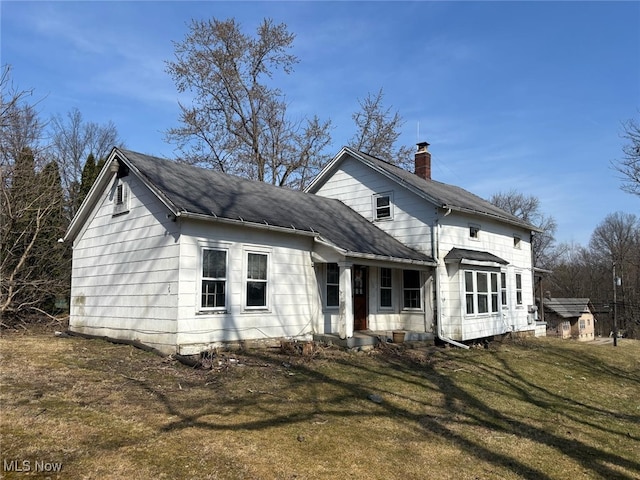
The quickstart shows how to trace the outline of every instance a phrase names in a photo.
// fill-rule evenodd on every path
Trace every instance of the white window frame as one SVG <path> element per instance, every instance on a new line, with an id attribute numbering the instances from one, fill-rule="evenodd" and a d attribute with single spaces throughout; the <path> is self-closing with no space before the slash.
<path id="1" fill-rule="evenodd" d="M 422 311 L 424 303 L 422 296 L 422 276 L 420 270 L 408 269 L 403 269 L 402 272 L 402 309 L 406 311 Z M 407 287 L 405 284 L 405 271 L 414 271 L 418 273 L 418 287 Z M 406 306 L 406 292 L 410 292 L 418 292 L 419 307 Z"/>
<path id="2" fill-rule="evenodd" d="M 243 250 L 243 293 L 242 297 L 243 301 L 243 307 L 244 311 L 265 311 L 270 309 L 270 297 L 272 280 L 271 282 L 271 251 L 251 248 Z M 265 279 L 257 279 L 249 278 L 249 255 L 260 255 L 266 257 L 266 264 Z M 264 305 L 248 305 L 249 282 L 256 283 L 264 283 L 265 287 L 264 297 L 265 295 Z"/>
<path id="3" fill-rule="evenodd" d="M 328 309 L 338 309 L 340 300 L 340 267 L 338 263 L 326 263 L 325 266 L 325 307 Z M 335 265 L 337 268 L 337 283 L 329 282 L 329 265 Z M 334 305 L 329 305 L 329 287 L 337 289 L 337 303 Z"/>
<path id="4" fill-rule="evenodd" d="M 374 194 L 372 197 L 372 201 L 373 217 L 374 221 L 384 221 L 393 220 L 394 213 L 393 206 L 393 192 L 384 192 L 382 193 Z M 388 198 L 388 206 L 378 207 L 378 199 Z M 379 216 L 379 211 L 387 208 L 389 209 L 389 215 L 385 216 Z"/>
<path id="5" fill-rule="evenodd" d="M 500 271 L 500 297 L 501 305 L 502 309 L 508 309 L 509 307 L 508 290 L 507 271 Z"/>
<path id="6" fill-rule="evenodd" d="M 199 276 L 198 301 L 198 311 L 205 313 L 215 313 L 226 312 L 228 308 L 229 296 L 229 249 L 215 245 L 204 245 L 200 247 Z M 204 258 L 206 250 L 211 251 L 220 251 L 225 253 L 225 277 L 204 277 Z M 203 306 L 203 283 L 208 280 L 209 281 L 224 281 L 224 305 L 211 307 Z"/>
<path id="7" fill-rule="evenodd" d="M 480 225 L 476 224 L 469 224 L 469 238 L 472 240 L 477 241 L 481 238 L 479 237 L 481 229 Z"/>
<path id="8" fill-rule="evenodd" d="M 379 267 L 379 300 L 378 305 L 380 310 L 393 310 L 393 278 L 394 270 L 390 268 L 384 267 Z M 383 305 L 382 302 L 383 295 L 382 294 L 383 290 L 389 292 L 390 298 L 390 305 Z M 383 270 L 388 270 L 389 274 L 388 280 L 389 278 L 390 286 L 383 285 Z"/>
<path id="9" fill-rule="evenodd" d="M 489 316 L 498 314 L 503 307 L 501 299 L 501 271 L 466 269 L 462 271 L 462 292 L 464 300 L 464 315 L 468 317 Z M 481 307 L 486 308 L 486 311 L 480 311 Z M 486 290 L 479 290 L 479 288 L 486 288 Z M 484 282 L 479 280 L 484 277 Z"/>
<path id="10" fill-rule="evenodd" d="M 515 275 L 515 286 L 516 306 L 518 307 L 522 307 L 523 305 L 523 296 L 522 277 L 523 279 L 522 273 L 518 272 Z"/>

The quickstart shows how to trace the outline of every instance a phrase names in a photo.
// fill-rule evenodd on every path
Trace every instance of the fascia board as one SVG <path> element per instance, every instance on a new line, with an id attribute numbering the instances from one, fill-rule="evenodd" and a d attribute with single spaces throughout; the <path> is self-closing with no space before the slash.
<path id="1" fill-rule="evenodd" d="M 75 240 L 76 235 L 82 228 L 86 220 L 90 215 L 100 197 L 100 193 L 104 191 L 105 187 L 111 182 L 116 173 L 112 171 L 112 166 L 117 159 L 116 154 L 117 150 L 115 146 L 110 153 L 103 167 L 76 213 L 63 237 L 63 241 Z"/>
<path id="2" fill-rule="evenodd" d="M 306 193 L 316 193 L 319 188 L 324 184 L 332 171 L 336 169 L 338 164 L 342 161 L 347 153 L 347 147 L 343 147 L 322 169 L 316 176 L 312 181 L 303 191 Z"/>

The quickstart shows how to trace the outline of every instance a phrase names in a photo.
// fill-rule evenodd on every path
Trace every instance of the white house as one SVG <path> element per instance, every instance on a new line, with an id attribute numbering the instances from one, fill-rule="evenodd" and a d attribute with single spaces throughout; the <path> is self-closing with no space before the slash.
<path id="1" fill-rule="evenodd" d="M 138 341 L 166 353 L 193 354 L 227 342 L 280 338 L 340 337 L 348 343 L 357 331 L 388 332 L 401 329 L 418 338 L 440 338 L 453 343 L 515 331 L 533 330 L 531 247 L 532 227 L 463 190 L 417 176 L 368 155 L 344 147 L 305 192 L 294 191 L 115 148 L 63 238 L 73 244 L 70 330 L 83 334 Z M 419 166 L 430 158 L 425 146 L 415 155 Z"/>

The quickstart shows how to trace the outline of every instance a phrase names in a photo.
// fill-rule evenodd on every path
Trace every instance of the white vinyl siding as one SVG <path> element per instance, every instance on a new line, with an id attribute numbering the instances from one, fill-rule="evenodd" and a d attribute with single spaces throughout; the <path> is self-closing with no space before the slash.
<path id="1" fill-rule="evenodd" d="M 171 352 L 175 342 L 178 295 L 179 245 L 177 224 L 166 218 L 166 209 L 143 184 L 130 175 L 120 182 L 115 177 L 74 241 L 70 311 L 70 330 L 85 334 L 140 341 L 164 352 Z M 118 184 L 124 185 L 122 200 L 128 214 L 113 216 Z"/>

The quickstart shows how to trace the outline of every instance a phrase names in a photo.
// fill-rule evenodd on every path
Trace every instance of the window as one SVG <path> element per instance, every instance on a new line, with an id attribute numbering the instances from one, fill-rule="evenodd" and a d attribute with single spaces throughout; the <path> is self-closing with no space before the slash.
<path id="1" fill-rule="evenodd" d="M 469 235 L 471 239 L 479 239 L 479 235 L 480 227 L 477 225 L 470 225 L 469 228 Z"/>
<path id="2" fill-rule="evenodd" d="M 416 270 L 403 270 L 403 307 L 406 309 L 421 309 L 420 272 Z"/>
<path id="3" fill-rule="evenodd" d="M 580 330 L 584 330 L 586 328 L 586 324 L 584 319 L 580 319 L 579 322 L 579 328 Z"/>
<path id="4" fill-rule="evenodd" d="M 521 274 L 517 274 L 515 275 L 516 279 L 516 304 L 520 306 L 521 305 L 523 304 L 522 289 L 522 276 Z"/>
<path id="5" fill-rule="evenodd" d="M 513 239 L 513 244 L 514 248 L 519 249 L 521 248 L 521 238 L 518 236 L 514 236 Z"/>
<path id="6" fill-rule="evenodd" d="M 267 307 L 267 254 L 255 253 L 248 253 L 247 262 L 246 302 L 246 307 Z"/>
<path id="7" fill-rule="evenodd" d="M 126 213 L 129 211 L 128 202 L 128 189 L 126 184 L 119 180 L 117 184 L 113 193 L 113 215 L 117 215 Z"/>
<path id="8" fill-rule="evenodd" d="M 392 270 L 389 268 L 380 268 L 380 307 L 385 308 L 392 308 Z"/>
<path id="9" fill-rule="evenodd" d="M 498 297 L 499 288 L 498 279 L 498 272 L 471 271 L 464 271 L 464 284 L 466 311 L 467 315 L 494 313 L 499 312 Z"/>
<path id="10" fill-rule="evenodd" d="M 502 308 L 508 308 L 507 286 L 506 277 L 506 273 L 501 271 L 500 275 L 501 279 L 500 289 L 501 287 L 501 304 Z"/>
<path id="11" fill-rule="evenodd" d="M 375 220 L 381 220 L 388 219 L 392 218 L 391 201 L 391 194 L 379 194 L 373 196 L 374 202 Z"/>
<path id="12" fill-rule="evenodd" d="M 227 252 L 224 250 L 208 249 L 204 249 L 202 255 L 202 275 L 201 298 L 201 309 L 223 310 L 226 308 L 226 292 L 227 270 Z"/>
<path id="13" fill-rule="evenodd" d="M 335 307 L 339 306 L 339 267 L 337 263 L 327 263 L 326 280 L 326 303 L 327 307 Z"/>

